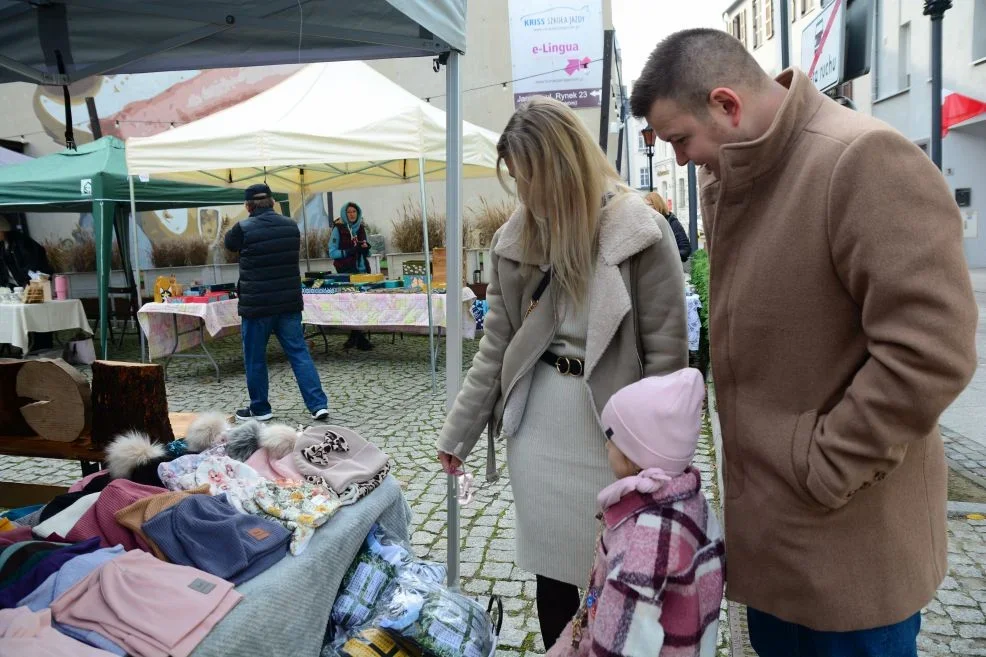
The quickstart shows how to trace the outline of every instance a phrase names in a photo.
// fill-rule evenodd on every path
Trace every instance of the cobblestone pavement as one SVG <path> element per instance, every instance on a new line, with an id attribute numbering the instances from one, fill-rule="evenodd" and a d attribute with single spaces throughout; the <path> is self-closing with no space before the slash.
<path id="1" fill-rule="evenodd" d="M 346 353 L 341 348 L 344 336 L 330 336 L 328 354 L 324 353 L 320 337 L 311 350 L 331 404 L 332 421 L 355 428 L 391 454 L 395 475 L 402 483 L 414 514 L 411 541 L 418 556 L 443 562 L 447 555 L 446 478 L 438 470 L 433 447 L 444 416 L 444 362 L 440 357 L 438 394 L 432 395 L 425 338 L 373 336 L 374 351 Z M 508 657 L 522 657 L 543 653 L 534 601 L 534 578 L 513 565 L 514 515 L 513 501 L 506 473 L 494 485 L 482 481 L 484 450 L 477 449 L 467 464 L 480 488 L 472 502 L 461 509 L 461 582 L 464 592 L 482 598 L 492 592 L 502 596 L 507 614 L 502 630 L 499 654 Z M 922 655 L 986 655 L 986 576 L 983 569 L 986 558 L 986 521 L 955 519 L 949 521 L 951 570 L 936 601 L 929 606 L 921 639 Z M 212 344 L 224 380 L 217 385 L 211 366 L 199 361 L 174 361 L 167 386 L 171 411 L 230 411 L 243 406 L 247 398 L 238 337 L 230 337 Z M 80 475 L 76 462 L 0 457 L 0 480 L 68 485 Z M 288 365 L 278 347 L 270 347 L 271 398 L 278 420 L 294 424 L 310 422 Z M 704 437 L 695 463 L 702 472 L 708 497 L 717 505 L 718 493 L 713 474 L 715 461 L 710 437 Z M 730 655 L 729 629 L 724 610 L 720 626 L 720 656 Z M 123 352 L 111 354 L 114 358 L 135 359 L 136 349 L 130 344 Z M 470 363 L 477 342 L 466 342 L 463 363 Z M 742 654 L 741 638 L 735 654 Z M 498 463 L 506 463 L 501 452 Z"/>
<path id="2" fill-rule="evenodd" d="M 986 488 L 986 447 L 974 440 L 942 426 L 941 431 L 945 445 L 945 451 L 950 467 L 983 488 Z"/>

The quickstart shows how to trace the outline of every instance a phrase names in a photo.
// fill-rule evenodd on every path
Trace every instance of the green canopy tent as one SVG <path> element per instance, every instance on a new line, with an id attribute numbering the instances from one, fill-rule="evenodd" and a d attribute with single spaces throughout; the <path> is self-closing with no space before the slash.
<path id="1" fill-rule="evenodd" d="M 129 210 L 143 211 L 221 205 L 243 204 L 243 191 L 237 189 L 196 185 L 143 178 L 133 179 L 128 176 L 124 143 L 113 137 L 105 137 L 80 146 L 75 150 L 67 150 L 18 164 L 0 168 L 0 212 L 92 212 L 97 254 L 100 338 L 103 357 L 107 357 L 108 341 L 108 296 L 114 226 L 130 284 L 134 285 L 127 239 L 128 227 L 126 217 Z"/>

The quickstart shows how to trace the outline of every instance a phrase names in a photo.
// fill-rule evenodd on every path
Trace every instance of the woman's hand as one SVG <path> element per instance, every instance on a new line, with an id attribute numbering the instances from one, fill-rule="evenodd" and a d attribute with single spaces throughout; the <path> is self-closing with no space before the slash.
<path id="1" fill-rule="evenodd" d="M 463 474 L 462 461 L 456 456 L 440 451 L 438 453 L 438 459 L 441 464 L 442 470 L 447 474 L 455 476 L 459 476 Z"/>

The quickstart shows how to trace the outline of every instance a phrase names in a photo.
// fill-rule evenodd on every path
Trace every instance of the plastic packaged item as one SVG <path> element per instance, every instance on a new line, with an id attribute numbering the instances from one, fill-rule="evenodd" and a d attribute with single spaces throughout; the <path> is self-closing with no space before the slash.
<path id="1" fill-rule="evenodd" d="M 331 612 L 331 619 L 338 631 L 347 632 L 363 625 L 372 617 L 379 602 L 388 596 L 400 572 L 407 571 L 420 580 L 439 584 L 445 580 L 447 573 L 445 566 L 437 563 L 418 561 L 407 547 L 390 541 L 378 526 L 374 525 L 367 536 L 363 546 L 343 579 Z"/>
<path id="2" fill-rule="evenodd" d="M 498 631 L 490 612 L 494 604 L 502 605 L 495 596 L 490 602 L 490 608 L 484 609 L 478 602 L 435 583 L 422 580 L 412 573 L 405 571 L 399 574 L 394 586 L 393 593 L 386 605 L 381 605 L 376 617 L 370 622 L 370 626 L 387 630 L 413 642 L 425 653 L 437 657 L 490 657 L 495 653 Z M 502 620 L 502 610 L 499 615 Z"/>

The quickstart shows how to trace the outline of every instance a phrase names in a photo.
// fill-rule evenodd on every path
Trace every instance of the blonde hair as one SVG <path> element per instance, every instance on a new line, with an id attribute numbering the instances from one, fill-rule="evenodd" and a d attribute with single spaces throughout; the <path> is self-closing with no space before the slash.
<path id="1" fill-rule="evenodd" d="M 506 161 L 516 182 L 516 192 L 521 202 L 525 220 L 522 235 L 526 255 L 531 259 L 546 257 L 552 268 L 552 277 L 579 306 L 586 300 L 597 251 L 600 214 L 605 193 L 625 194 L 629 192 L 579 117 L 566 104 L 544 97 L 536 97 L 525 103 L 510 118 L 498 142 L 498 174 L 504 187 L 509 189 L 504 179 L 500 161 Z"/>
<path id="2" fill-rule="evenodd" d="M 663 197 L 658 192 L 649 192 L 644 197 L 645 202 L 652 208 L 666 218 L 669 214 L 669 210 Z"/>

